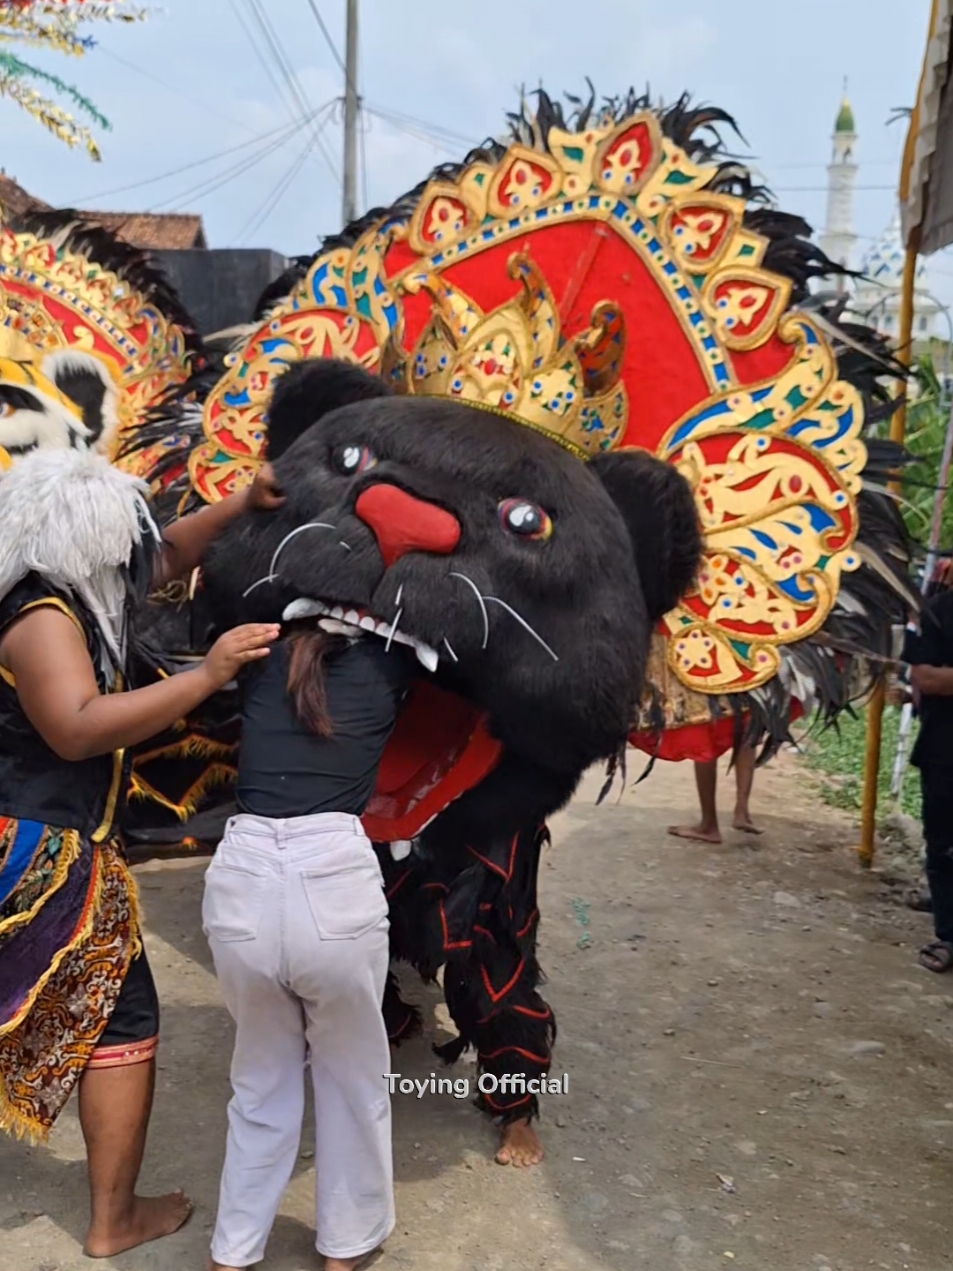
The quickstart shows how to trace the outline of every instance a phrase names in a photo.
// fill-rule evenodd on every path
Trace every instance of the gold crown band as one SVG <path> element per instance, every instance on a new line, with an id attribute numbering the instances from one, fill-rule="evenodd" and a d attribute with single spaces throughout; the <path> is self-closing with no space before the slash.
<path id="1" fill-rule="evenodd" d="M 443 394 L 414 394 L 419 399 L 441 400 L 451 402 L 473 409 L 493 414 L 534 432 L 555 443 L 584 462 L 591 458 L 590 454 L 570 440 L 538 424 L 495 405 L 474 400 L 464 399 Z"/>

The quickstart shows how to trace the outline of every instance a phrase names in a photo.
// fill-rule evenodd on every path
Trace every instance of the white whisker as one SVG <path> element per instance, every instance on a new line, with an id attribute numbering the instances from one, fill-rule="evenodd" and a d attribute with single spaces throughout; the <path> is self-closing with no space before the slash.
<path id="1" fill-rule="evenodd" d="M 276 566 L 278 559 L 288 542 L 301 533 L 313 528 L 323 528 L 333 530 L 337 527 L 327 523 L 316 523 L 307 523 L 298 527 L 285 536 L 274 552 L 269 569 L 269 575 L 274 576 L 276 571 Z"/>
<path id="2" fill-rule="evenodd" d="M 473 591 L 476 596 L 481 609 L 484 623 L 484 638 L 482 646 L 483 650 L 487 649 L 489 638 L 489 616 L 484 602 L 484 598 L 476 585 L 467 575 L 457 572 L 450 572 L 449 576 L 464 581 Z"/>
<path id="3" fill-rule="evenodd" d="M 391 625 L 390 631 L 385 646 L 385 652 L 389 652 L 402 614 L 402 610 L 398 610 L 396 616 Z"/>
<path id="4" fill-rule="evenodd" d="M 520 623 L 527 632 L 532 635 L 551 657 L 554 661 L 559 662 L 559 657 L 546 642 L 525 619 L 506 602 L 494 596 L 486 596 L 482 598 L 487 602 L 498 604 L 516 620 Z"/>
<path id="5" fill-rule="evenodd" d="M 395 604 L 396 607 L 400 607 L 403 590 L 403 584 L 400 584 L 396 597 Z"/>
<path id="6" fill-rule="evenodd" d="M 263 584 L 276 581 L 277 576 L 273 574 L 268 574 L 255 582 L 251 585 L 243 592 L 243 598 L 247 598 L 250 593 Z"/>
<path id="7" fill-rule="evenodd" d="M 342 540 L 338 542 L 340 546 L 349 552 L 353 550 L 349 544 Z"/>
<path id="8" fill-rule="evenodd" d="M 446 637 L 444 637 L 443 642 L 446 647 L 448 652 L 455 663 L 459 663 L 459 659 Z"/>

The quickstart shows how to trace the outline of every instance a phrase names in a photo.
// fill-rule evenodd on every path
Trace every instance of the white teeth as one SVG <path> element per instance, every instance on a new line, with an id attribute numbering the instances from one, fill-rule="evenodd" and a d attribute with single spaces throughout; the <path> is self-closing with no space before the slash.
<path id="1" fill-rule="evenodd" d="M 354 626 L 334 619 L 325 617 L 318 620 L 318 626 L 323 630 L 331 634 L 335 634 L 345 636 L 349 638 L 354 638 L 358 637 L 362 634 L 360 628 Z"/>
<path id="2" fill-rule="evenodd" d="M 393 623 L 378 622 L 369 615 L 361 616 L 354 608 L 345 612 L 341 606 L 330 608 L 321 602 L 306 598 L 299 598 L 289 604 L 283 612 L 283 622 L 319 617 L 318 626 L 328 633 L 357 638 L 365 632 L 373 633 L 385 639 L 389 645 L 395 642 L 413 649 L 421 665 L 430 673 L 436 672 L 439 662 L 439 655 L 432 647 L 397 629 L 400 613 Z M 448 650 L 456 662 L 457 658 L 448 644 Z"/>
<path id="3" fill-rule="evenodd" d="M 418 641 L 414 641 L 414 647 L 417 657 L 420 662 L 428 672 L 432 673 L 436 671 L 439 660 L 438 654 L 430 646 Z"/>
<path id="4" fill-rule="evenodd" d="M 282 616 L 284 623 L 308 618 L 327 613 L 327 607 L 319 602 L 304 598 L 299 598 L 289 604 L 285 609 Z"/>

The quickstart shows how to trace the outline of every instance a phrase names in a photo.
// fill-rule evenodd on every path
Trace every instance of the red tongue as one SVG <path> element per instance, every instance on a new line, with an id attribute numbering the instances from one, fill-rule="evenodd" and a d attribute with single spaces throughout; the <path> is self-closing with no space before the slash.
<path id="1" fill-rule="evenodd" d="M 419 499 L 390 484 L 380 482 L 362 492 L 355 505 L 355 512 L 374 532 L 383 559 L 388 568 L 405 553 L 417 551 L 446 555 L 454 550 L 460 538 L 460 524 L 452 514 L 437 506 Z"/>
<path id="2" fill-rule="evenodd" d="M 402 711 L 381 760 L 375 791 L 362 820 L 370 839 L 383 843 L 413 839 L 436 814 L 484 778 L 497 765 L 502 747 L 488 733 L 485 720 L 477 709 L 461 698 L 440 689 L 430 680 L 417 681 Z"/>

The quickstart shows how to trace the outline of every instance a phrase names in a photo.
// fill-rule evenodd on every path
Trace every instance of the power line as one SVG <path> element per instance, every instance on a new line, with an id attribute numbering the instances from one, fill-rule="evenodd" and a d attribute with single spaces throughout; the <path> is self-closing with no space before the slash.
<path id="1" fill-rule="evenodd" d="M 257 21 L 271 51 L 276 64 L 302 116 L 308 116 L 311 108 L 297 75 L 265 10 L 261 0 L 246 0 L 246 4 Z M 340 178 L 332 157 L 318 134 L 317 144 L 335 179 L 340 183 Z"/>
<path id="2" fill-rule="evenodd" d="M 242 123 L 220 111 L 206 102 L 165 81 L 148 70 L 117 54 L 102 45 L 97 45 L 97 50 L 99 54 L 103 55 L 161 86 L 171 93 L 185 100 L 202 107 L 202 109 L 220 119 L 244 130 L 250 132 L 251 128 L 246 123 Z"/>
<path id="3" fill-rule="evenodd" d="M 472 148 L 480 144 L 471 137 L 390 108 L 376 105 L 372 103 L 366 103 L 367 109 L 372 113 L 377 115 L 398 127 L 403 125 L 415 128 L 442 140 L 446 139 Z"/>
<path id="4" fill-rule="evenodd" d="M 308 138 L 304 147 L 263 202 L 255 211 L 239 232 L 239 241 L 243 243 L 248 242 L 266 222 L 284 195 L 294 182 L 315 147 L 318 135 L 317 131 Z"/>
<path id="5" fill-rule="evenodd" d="M 238 5 L 238 0 L 231 0 L 231 7 L 241 27 L 259 62 L 277 95 L 284 105 L 291 119 L 296 121 L 297 117 L 286 99 L 281 85 L 275 77 L 271 68 L 263 54 L 251 29 L 246 22 L 241 10 Z"/>
<path id="6" fill-rule="evenodd" d="M 308 3 L 322 32 L 330 50 L 336 61 L 340 69 L 346 74 L 346 68 L 345 63 L 335 44 L 331 35 L 325 23 L 315 0 L 308 0 Z"/>
<path id="7" fill-rule="evenodd" d="M 253 146 L 284 133 L 289 133 L 298 127 L 297 120 L 265 133 L 256 135 L 248 140 L 206 157 L 180 166 L 159 175 L 97 193 L 74 200 L 75 206 L 160 182 L 168 178 L 207 164 Z"/>
<path id="8" fill-rule="evenodd" d="M 155 204 L 148 210 L 155 211 L 168 207 L 181 204 L 187 199 L 197 200 L 204 198 L 230 182 L 285 146 L 298 132 L 298 123 L 286 127 L 283 135 L 276 144 L 266 143 L 250 156 L 244 158 L 230 168 L 172 197 Z M 310 123 L 333 103 L 326 103 L 306 121 Z"/>

